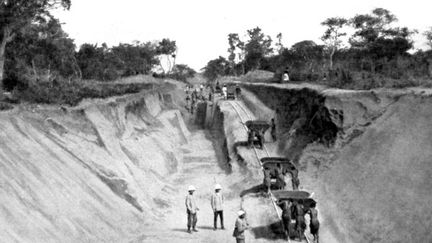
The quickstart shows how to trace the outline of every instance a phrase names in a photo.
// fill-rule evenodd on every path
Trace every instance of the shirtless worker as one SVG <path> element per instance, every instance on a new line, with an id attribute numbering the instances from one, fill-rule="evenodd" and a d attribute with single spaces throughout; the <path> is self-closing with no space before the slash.
<path id="1" fill-rule="evenodd" d="M 310 231 L 311 233 L 314 237 L 314 241 L 316 241 L 316 243 L 319 243 L 319 228 L 318 211 L 316 208 L 316 201 L 312 202 L 311 207 L 308 211 L 307 213 L 309 214 L 310 218 Z"/>
<path id="2" fill-rule="evenodd" d="M 255 132 L 254 130 L 249 130 L 248 133 L 248 147 L 251 148 L 252 148 L 253 145 L 254 147 Z"/>
<path id="3" fill-rule="evenodd" d="M 270 196 L 271 188 L 271 180 L 270 169 L 267 167 L 265 167 L 264 170 L 264 178 L 263 183 L 265 188 L 266 188 L 268 196 L 269 194 Z"/>
<path id="4" fill-rule="evenodd" d="M 295 208 L 296 228 L 299 238 L 300 242 L 304 236 L 304 233 L 306 228 L 305 215 L 304 208 L 302 204 L 297 202 L 293 202 L 295 203 Z"/>
<path id="5" fill-rule="evenodd" d="M 282 210 L 282 222 L 285 234 L 288 239 L 290 238 L 290 229 L 291 217 L 290 202 L 288 201 L 282 201 L 282 202 L 278 204 L 281 206 Z"/>
<path id="6" fill-rule="evenodd" d="M 199 209 L 197 206 L 195 198 L 193 194 L 196 189 L 192 185 L 188 187 L 188 195 L 186 196 L 185 203 L 187 211 L 187 232 L 190 233 L 194 232 L 198 232 L 198 230 L 196 230 L 197 218 L 197 211 L 199 211 Z M 191 232 L 191 227 L 192 229 L 192 231 Z"/>
<path id="7" fill-rule="evenodd" d="M 241 89 L 239 85 L 240 84 L 236 84 L 235 90 L 236 94 L 236 99 L 240 99 L 241 93 Z"/>
<path id="8" fill-rule="evenodd" d="M 276 177 L 276 184 L 279 190 L 283 190 L 284 189 L 286 184 L 285 181 L 285 174 L 282 166 L 281 163 L 278 163 L 275 171 Z"/>
<path id="9" fill-rule="evenodd" d="M 270 131 L 272 139 L 273 139 L 273 143 L 274 142 L 277 140 L 276 133 L 276 126 L 274 118 L 273 119 L 272 117 L 270 126 L 271 130 Z"/>
<path id="10" fill-rule="evenodd" d="M 296 168 L 290 171 L 291 175 L 291 179 L 292 185 L 293 190 L 298 190 L 300 182 L 298 176 L 298 171 Z"/>

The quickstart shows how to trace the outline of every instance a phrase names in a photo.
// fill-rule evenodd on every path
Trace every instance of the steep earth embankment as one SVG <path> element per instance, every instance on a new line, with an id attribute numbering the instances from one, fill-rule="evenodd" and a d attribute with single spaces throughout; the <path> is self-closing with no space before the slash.
<path id="1" fill-rule="evenodd" d="M 174 109 L 177 95 L 173 94 L 166 90 L 162 91 L 154 90 L 132 95 L 104 100 L 87 101 L 74 108 L 47 106 L 22 106 L 10 111 L 0 113 L 0 237 L 2 242 L 127 242 L 143 228 L 154 223 L 160 217 L 157 208 L 166 203 L 166 197 L 172 190 L 164 177 L 177 171 L 178 161 L 175 154 L 181 151 L 180 146 L 186 143 L 189 133 L 179 112 Z"/>
<path id="2" fill-rule="evenodd" d="M 321 225 L 329 229 L 338 242 L 429 242 L 432 238 L 430 231 L 432 210 L 428 203 L 432 198 L 428 192 L 432 185 L 431 172 L 432 136 L 432 99 L 429 90 L 392 90 L 354 91 L 332 90 L 319 87 L 307 87 L 300 85 L 279 85 L 249 84 L 242 86 L 251 92 L 245 92 L 245 101 L 251 108 L 271 115 L 271 111 L 275 112 L 278 126 L 278 136 L 283 140 L 279 145 L 279 151 L 299 164 L 301 170 L 300 174 L 301 186 L 314 191 L 324 220 Z M 267 107 L 256 107 L 258 100 Z"/>

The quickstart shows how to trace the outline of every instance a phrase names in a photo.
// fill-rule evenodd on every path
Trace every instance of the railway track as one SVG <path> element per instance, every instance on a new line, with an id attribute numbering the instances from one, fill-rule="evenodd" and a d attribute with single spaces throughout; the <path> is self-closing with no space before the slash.
<path id="1" fill-rule="evenodd" d="M 254 120 L 255 118 L 249 111 L 242 106 L 239 102 L 234 100 L 235 101 L 229 101 L 229 103 L 235 111 L 239 117 L 241 121 L 246 132 L 248 132 L 248 128 L 245 124 L 247 120 Z M 263 150 L 259 150 L 263 152 L 264 156 L 260 156 L 257 149 L 253 145 L 253 149 L 258 162 L 262 170 L 263 170 L 263 168 L 261 160 L 262 157 L 270 157 L 268 150 L 264 144 L 263 146 Z M 269 198 L 272 204 L 276 214 L 279 220 L 281 221 L 282 219 L 277 206 L 274 199 L 275 199 L 274 195 L 270 192 L 270 196 Z M 307 235 L 304 235 L 307 243 L 310 243 L 310 240 L 309 240 Z M 291 242 L 290 238 L 287 242 Z M 240 114 L 243 113 L 243 116 Z"/>

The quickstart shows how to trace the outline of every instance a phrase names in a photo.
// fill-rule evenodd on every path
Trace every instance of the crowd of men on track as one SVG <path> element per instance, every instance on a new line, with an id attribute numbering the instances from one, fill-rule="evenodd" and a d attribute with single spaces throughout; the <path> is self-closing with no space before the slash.
<path id="1" fill-rule="evenodd" d="M 315 200 L 306 211 L 303 204 L 295 200 L 289 201 L 280 201 L 278 204 L 282 210 L 282 223 L 284 232 L 288 240 L 294 231 L 300 240 L 304 235 L 306 228 L 305 214 L 310 216 L 310 231 L 317 243 L 319 227 L 318 214 Z M 206 100 L 213 101 L 215 92 L 221 94 L 224 100 L 228 98 L 228 89 L 226 85 L 221 86 L 217 83 L 215 89 L 209 85 L 205 87 L 201 84 L 199 87 L 187 86 L 185 91 L 186 95 L 186 108 L 193 115 L 197 102 Z M 269 196 L 271 192 L 272 180 L 272 173 L 276 178 L 275 186 L 277 190 L 284 190 L 286 186 L 285 175 L 290 174 L 292 187 L 294 191 L 299 190 L 299 185 L 298 170 L 284 170 L 282 165 L 279 162 L 272 172 L 268 167 L 264 167 L 264 177 L 263 184 Z M 196 227 L 197 223 L 197 213 L 199 210 L 196 199 L 194 195 L 196 188 L 192 185 L 188 187 L 188 192 L 185 201 L 187 216 L 187 232 L 191 234 L 198 231 Z M 220 227 L 224 231 L 224 197 L 222 193 L 222 187 L 217 183 L 214 188 L 214 193 L 211 195 L 210 202 L 213 213 L 214 222 L 213 229 L 217 231 L 217 222 L 219 217 Z M 246 219 L 246 212 L 243 210 L 238 211 L 234 229 L 232 234 L 237 242 L 245 242 L 245 233 L 250 227 Z M 263 149 L 265 141 L 265 129 L 259 130 L 249 129 L 248 134 L 248 145 L 250 148 L 256 144 L 253 143 L 257 137 L 259 148 Z M 274 143 L 277 141 L 276 124 L 274 118 L 270 122 L 270 135 Z M 236 99 L 240 99 L 241 95 L 241 89 L 237 83 L 234 90 Z M 287 72 L 282 78 L 289 80 Z"/>

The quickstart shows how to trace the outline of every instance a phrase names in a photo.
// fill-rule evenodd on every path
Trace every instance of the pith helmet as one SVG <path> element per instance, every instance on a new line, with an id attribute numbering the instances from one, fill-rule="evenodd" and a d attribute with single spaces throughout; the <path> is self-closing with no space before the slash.
<path id="1" fill-rule="evenodd" d="M 194 191 L 197 189 L 192 185 L 191 184 L 188 188 L 188 191 Z"/>

